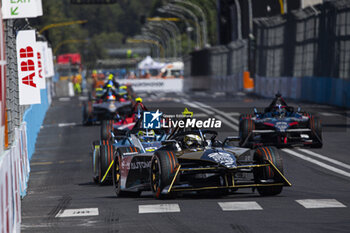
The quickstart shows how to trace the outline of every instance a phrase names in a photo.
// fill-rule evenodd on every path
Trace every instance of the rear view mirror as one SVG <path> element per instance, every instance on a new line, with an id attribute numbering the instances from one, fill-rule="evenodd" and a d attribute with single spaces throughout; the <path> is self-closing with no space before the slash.
<path id="1" fill-rule="evenodd" d="M 164 145 L 175 144 L 178 142 L 175 140 L 164 140 L 166 141 L 162 141 L 161 144 Z"/>
<path id="2" fill-rule="evenodd" d="M 240 137 L 238 136 L 230 136 L 226 138 L 223 143 L 223 147 L 225 147 L 225 145 L 231 142 L 239 142 L 240 141 Z"/>

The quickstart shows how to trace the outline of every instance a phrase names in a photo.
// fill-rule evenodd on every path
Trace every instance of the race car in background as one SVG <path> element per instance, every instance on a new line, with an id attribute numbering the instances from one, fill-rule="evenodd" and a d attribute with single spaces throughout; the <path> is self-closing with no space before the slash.
<path id="1" fill-rule="evenodd" d="M 82 110 L 83 116 L 83 125 L 90 125 L 96 122 L 101 122 L 105 120 L 119 120 L 119 117 L 128 115 L 133 109 L 133 103 L 135 103 L 133 96 L 131 96 L 127 86 L 121 86 L 117 88 L 109 84 L 104 88 L 97 88 L 94 93 L 95 98 L 90 98 L 89 102 L 84 102 Z"/>
<path id="2" fill-rule="evenodd" d="M 181 129 L 177 128 L 168 136 L 167 140 L 162 142 L 163 146 L 151 153 L 142 153 L 141 149 L 136 145 L 132 147 L 124 146 L 115 147 L 115 155 L 112 164 L 112 174 L 113 184 L 117 197 L 132 192 L 139 194 L 143 191 L 152 191 L 155 198 L 174 197 L 177 193 L 194 191 L 201 192 L 209 191 L 218 193 L 224 195 L 241 188 L 250 188 L 257 189 L 258 193 L 263 196 L 271 196 L 281 193 L 283 186 L 290 186 L 289 181 L 283 176 L 283 167 L 282 158 L 275 147 L 262 147 L 255 150 L 236 147 L 233 142 L 237 138 L 229 137 L 223 142 L 216 140 L 217 132 L 209 130 L 189 129 Z"/>
<path id="3" fill-rule="evenodd" d="M 293 107 L 288 106 L 280 94 L 276 94 L 275 98 L 269 106 L 270 107 L 265 108 L 264 112 L 259 112 L 254 108 L 254 115 L 246 114 L 240 116 L 239 126 L 240 144 L 241 147 L 255 148 L 261 146 L 292 147 L 304 147 L 321 148 L 323 144 L 322 141 L 322 127 L 320 119 L 316 116 L 303 112 L 299 108 L 296 112 Z"/>
<path id="4" fill-rule="evenodd" d="M 143 112 L 147 110 L 146 106 L 142 103 L 142 98 L 139 97 L 135 99 L 135 102 L 131 109 L 129 109 L 129 112 L 118 113 L 118 115 L 117 116 L 110 120 L 106 120 L 102 121 L 100 130 L 101 140 L 110 140 L 112 135 L 112 132 L 115 130 L 119 131 L 130 130 L 134 128 L 138 120 L 139 119 L 143 116 Z"/>
<path id="5" fill-rule="evenodd" d="M 105 120 L 109 120 L 114 119 L 119 116 L 125 115 L 132 111 L 132 101 L 128 99 L 125 99 L 122 95 L 110 93 L 106 93 L 109 94 L 104 98 L 96 99 L 83 103 L 82 113 L 83 111 L 83 125 L 90 125 L 96 122 L 101 122 Z"/>

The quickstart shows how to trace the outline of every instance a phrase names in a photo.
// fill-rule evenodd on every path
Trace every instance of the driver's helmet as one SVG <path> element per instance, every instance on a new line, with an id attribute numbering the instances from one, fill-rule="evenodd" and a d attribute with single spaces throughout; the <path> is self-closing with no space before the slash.
<path id="1" fill-rule="evenodd" d="M 107 87 L 114 88 L 114 84 L 112 80 L 108 80 L 107 85 Z"/>
<path id="2" fill-rule="evenodd" d="M 193 149 L 191 148 L 196 148 L 200 147 L 203 143 L 203 141 L 200 136 L 193 134 L 189 134 L 184 137 L 184 142 L 187 148 Z"/>
<path id="3" fill-rule="evenodd" d="M 283 117 L 286 115 L 286 110 L 285 106 L 284 106 L 280 104 L 276 104 L 275 111 L 275 112 L 278 116 Z"/>
<path id="4" fill-rule="evenodd" d="M 113 74 L 109 74 L 108 79 L 109 80 L 111 81 L 112 79 L 112 82 L 114 77 Z"/>
<path id="5" fill-rule="evenodd" d="M 155 135 L 156 137 L 154 130 L 144 131 L 145 130 L 140 130 L 137 134 L 138 137 L 141 142 L 151 142 L 155 140 Z"/>
<path id="6" fill-rule="evenodd" d="M 105 98 L 109 101 L 115 101 L 116 100 L 116 96 L 111 93 L 108 93 L 107 97 Z"/>

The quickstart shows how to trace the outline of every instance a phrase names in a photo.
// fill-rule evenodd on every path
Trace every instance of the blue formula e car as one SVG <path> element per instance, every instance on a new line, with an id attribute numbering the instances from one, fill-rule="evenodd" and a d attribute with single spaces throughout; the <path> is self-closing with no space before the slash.
<path id="1" fill-rule="evenodd" d="M 255 108 L 253 116 L 249 114 L 240 116 L 239 128 L 240 142 L 240 146 L 253 148 L 261 146 L 292 147 L 302 147 L 321 148 L 323 144 L 322 141 L 322 126 L 319 118 L 308 113 L 303 112 L 299 109 L 295 112 L 293 107 L 287 105 L 287 104 L 280 94 L 276 94 L 275 98 L 269 106 L 270 107 L 265 108 L 264 112 L 258 112 Z"/>

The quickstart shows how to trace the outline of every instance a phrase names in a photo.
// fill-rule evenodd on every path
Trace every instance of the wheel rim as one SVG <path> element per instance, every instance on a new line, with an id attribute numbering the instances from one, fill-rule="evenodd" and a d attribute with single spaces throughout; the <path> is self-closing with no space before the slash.
<path id="1" fill-rule="evenodd" d="M 121 174 L 120 176 L 120 169 L 118 160 L 115 160 L 115 187 L 118 191 L 119 190 L 119 186 L 120 178 Z"/>
<path id="2" fill-rule="evenodd" d="M 156 192 L 159 186 L 159 176 L 160 178 L 159 170 L 158 159 L 156 158 L 152 164 L 152 188 L 154 192 Z"/>

